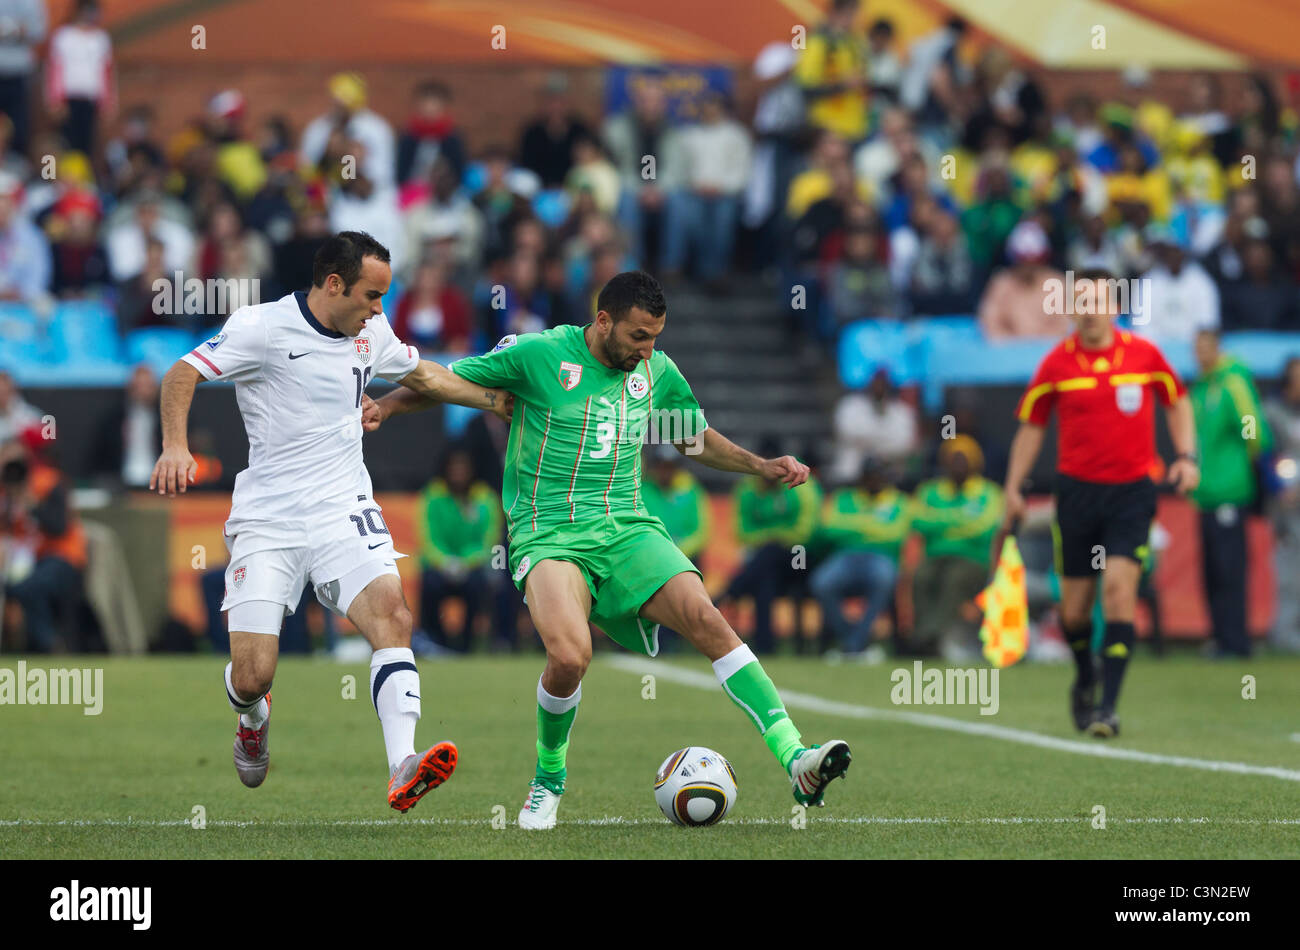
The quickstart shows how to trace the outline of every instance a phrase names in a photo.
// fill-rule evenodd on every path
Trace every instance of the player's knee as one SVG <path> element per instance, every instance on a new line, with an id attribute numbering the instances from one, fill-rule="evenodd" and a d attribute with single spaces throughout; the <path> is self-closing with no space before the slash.
<path id="1" fill-rule="evenodd" d="M 683 609 L 683 620 L 687 629 L 707 633 L 719 633 L 730 628 L 720 611 L 706 596 L 689 602 Z"/>
<path id="2" fill-rule="evenodd" d="M 549 652 L 548 661 L 557 679 L 567 684 L 580 682 L 589 665 L 592 656 L 590 646 L 573 645 L 565 646 Z"/>
<path id="3" fill-rule="evenodd" d="M 234 665 L 231 671 L 231 682 L 240 699 L 249 699 L 262 696 L 271 689 L 275 666 L 273 661 L 253 659 Z"/>
<path id="4" fill-rule="evenodd" d="M 1091 606 L 1073 605 L 1062 603 L 1061 608 L 1061 622 L 1064 629 L 1069 630 L 1077 630 L 1081 628 L 1091 626 Z"/>
<path id="5" fill-rule="evenodd" d="M 376 636 L 380 648 L 401 647 L 409 647 L 413 626 L 413 616 L 409 608 L 401 599 L 397 599 L 388 609 L 383 621 L 378 625 Z"/>

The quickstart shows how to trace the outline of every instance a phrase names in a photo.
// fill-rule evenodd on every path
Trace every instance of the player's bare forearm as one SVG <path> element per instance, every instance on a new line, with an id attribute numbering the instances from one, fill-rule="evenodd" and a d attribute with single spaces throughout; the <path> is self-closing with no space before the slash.
<path id="1" fill-rule="evenodd" d="M 806 481 L 810 472 L 807 466 L 790 456 L 773 459 L 765 459 L 733 443 L 713 428 L 707 428 L 702 435 L 686 442 L 675 444 L 679 452 L 717 470 L 744 473 L 782 481 L 787 487 L 794 488 Z"/>
<path id="2" fill-rule="evenodd" d="M 402 386 L 433 402 L 449 403 L 488 411 L 508 419 L 507 408 L 508 394 L 502 390 L 486 388 L 461 377 L 436 362 L 421 360 L 415 369 L 400 380 Z M 415 411 L 426 406 L 410 404 L 403 400 L 400 407 L 406 411 Z"/>
<path id="3" fill-rule="evenodd" d="M 204 378 L 194 367 L 179 359 L 163 377 L 160 386 L 160 417 L 163 449 L 172 447 L 187 449 L 188 444 L 187 431 L 188 416 L 192 403 L 195 387 Z"/>
<path id="4" fill-rule="evenodd" d="M 171 495 L 185 492 L 189 483 L 193 481 L 197 472 L 197 464 L 188 450 L 187 425 L 195 387 L 203 378 L 199 372 L 181 359 L 165 375 L 160 386 L 160 414 L 163 450 L 153 469 L 149 485 L 151 491 L 156 489 L 160 494 Z"/>

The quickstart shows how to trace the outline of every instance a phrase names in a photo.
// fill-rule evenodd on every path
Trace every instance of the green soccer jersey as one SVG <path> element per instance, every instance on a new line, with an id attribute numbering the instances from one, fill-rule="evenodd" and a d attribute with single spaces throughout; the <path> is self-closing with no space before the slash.
<path id="1" fill-rule="evenodd" d="M 502 498 L 510 541 L 557 525 L 601 521 L 613 515 L 647 515 L 641 488 L 641 446 L 649 432 L 656 440 L 678 442 L 702 435 L 708 424 L 685 379 L 668 355 L 658 351 L 629 372 L 602 365 L 585 346 L 584 327 L 564 325 L 540 333 L 505 336 L 489 354 L 455 360 L 450 370 L 477 384 L 513 392 L 516 400 L 505 456 Z"/>

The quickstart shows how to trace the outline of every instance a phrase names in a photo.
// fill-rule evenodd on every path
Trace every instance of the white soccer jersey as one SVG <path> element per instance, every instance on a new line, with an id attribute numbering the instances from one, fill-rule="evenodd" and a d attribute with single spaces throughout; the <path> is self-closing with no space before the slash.
<path id="1" fill-rule="evenodd" d="M 399 341 L 383 315 L 372 318 L 356 338 L 324 328 L 309 311 L 305 294 L 298 292 L 269 303 L 239 308 L 219 333 L 182 358 L 208 380 L 232 380 L 249 442 L 248 467 L 237 476 L 226 531 L 228 538 L 238 534 L 242 551 L 307 546 L 312 528 L 369 498 L 373 489 L 362 456 L 361 394 L 374 375 L 396 381 L 416 368 L 420 358 L 415 348 Z"/>

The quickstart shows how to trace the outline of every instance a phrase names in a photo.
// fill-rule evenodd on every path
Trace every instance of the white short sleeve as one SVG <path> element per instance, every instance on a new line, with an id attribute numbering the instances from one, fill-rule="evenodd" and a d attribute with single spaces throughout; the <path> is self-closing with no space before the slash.
<path id="1" fill-rule="evenodd" d="M 374 371 L 375 375 L 395 382 L 413 371 L 420 362 L 419 352 L 414 346 L 404 343 L 397 338 L 383 315 L 368 323 L 377 352 Z"/>
<path id="2" fill-rule="evenodd" d="M 252 378 L 259 374 L 263 365 L 267 348 L 266 330 L 255 309 L 246 307 L 236 311 L 217 334 L 181 358 L 197 370 L 207 380 L 223 380 L 238 381 Z"/>

